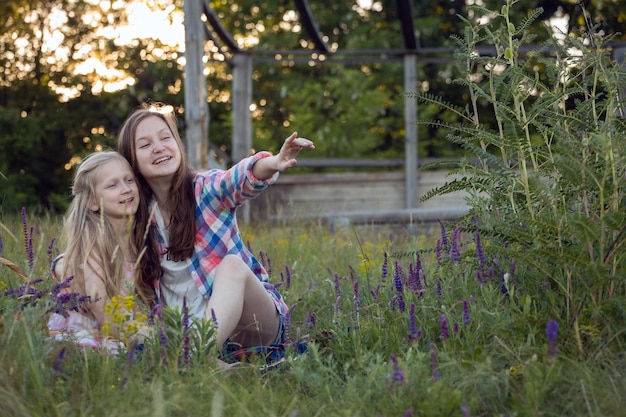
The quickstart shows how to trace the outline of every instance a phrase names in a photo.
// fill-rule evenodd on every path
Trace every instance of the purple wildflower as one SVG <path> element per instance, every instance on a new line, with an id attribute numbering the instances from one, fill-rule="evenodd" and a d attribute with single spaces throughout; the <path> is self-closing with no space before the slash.
<path id="1" fill-rule="evenodd" d="M 269 276 L 273 275 L 272 274 L 272 268 L 271 261 L 269 257 L 265 252 L 261 250 L 259 253 L 260 261 L 263 266 L 266 270 Z"/>
<path id="2" fill-rule="evenodd" d="M 47 251 L 48 259 L 48 263 L 51 264 L 53 259 L 53 249 L 56 238 L 52 238 L 48 246 Z M 0 248 L 0 253 L 2 252 Z"/>
<path id="3" fill-rule="evenodd" d="M 469 310 L 469 304 L 467 300 L 465 298 L 463 301 L 463 322 L 466 326 L 467 325 L 471 323 L 471 318 Z"/>
<path id="4" fill-rule="evenodd" d="M 378 292 L 373 290 L 370 290 L 370 294 L 375 303 L 377 303 L 379 302 L 378 297 Z M 378 291 L 378 288 L 377 289 Z"/>
<path id="5" fill-rule="evenodd" d="M 441 278 L 438 277 L 437 279 L 436 288 L 436 293 L 438 298 L 441 298 L 443 294 L 442 295 L 442 291 Z"/>
<path id="6" fill-rule="evenodd" d="M 351 282 L 355 280 L 356 273 L 354 269 L 350 264 L 348 267 L 350 275 Z"/>
<path id="7" fill-rule="evenodd" d="M 485 281 L 483 277 L 483 275 L 480 269 L 479 269 L 476 271 L 477 279 L 481 284 L 484 283 L 485 283 Z"/>
<path id="8" fill-rule="evenodd" d="M 27 224 L 26 211 L 25 207 L 22 207 L 21 212 L 21 219 L 23 232 L 25 248 L 25 252 L 28 257 L 29 252 L 28 241 L 28 228 Z"/>
<path id="9" fill-rule="evenodd" d="M 547 353 L 549 363 L 555 358 L 557 350 L 557 342 L 559 327 L 558 323 L 555 319 L 550 319 L 546 326 L 546 335 L 548 343 L 548 351 Z"/>
<path id="10" fill-rule="evenodd" d="M 447 319 L 446 315 L 442 315 L 440 321 L 440 337 L 442 340 L 446 340 L 449 336 L 449 332 L 448 328 Z"/>
<path id="11" fill-rule="evenodd" d="M 405 308 L 403 293 L 403 270 L 399 262 L 396 262 L 396 269 L 394 275 L 394 283 L 397 295 L 395 299 L 397 305 L 400 312 L 404 312 Z"/>
<path id="12" fill-rule="evenodd" d="M 27 251 L 28 263 L 29 271 L 33 272 L 34 266 L 34 262 L 33 241 L 33 227 L 31 227 L 30 230 L 28 237 L 28 246 L 27 244 L 28 249 Z"/>
<path id="13" fill-rule="evenodd" d="M 398 364 L 397 358 L 395 354 L 391 354 L 390 356 L 393 366 L 392 379 L 393 383 L 397 383 L 400 384 L 404 382 L 405 378 L 404 372 L 401 370 Z"/>
<path id="14" fill-rule="evenodd" d="M 454 263 L 460 263 L 461 261 L 459 245 L 458 240 L 459 240 L 460 230 L 458 226 L 454 228 L 451 236 L 450 251 L 450 260 Z"/>
<path id="15" fill-rule="evenodd" d="M 310 309 L 308 314 L 305 320 L 305 324 L 307 327 L 309 329 L 316 326 L 316 322 L 317 320 L 316 316 L 312 309 Z"/>
<path id="16" fill-rule="evenodd" d="M 3 255 L 4 251 L 4 242 L 2 238 L 2 236 L 0 233 L 0 256 Z"/>
<path id="17" fill-rule="evenodd" d="M 403 293 L 403 292 L 404 270 L 399 262 L 396 262 L 395 266 L 394 279 L 394 285 L 397 293 Z"/>
<path id="18" fill-rule="evenodd" d="M 211 317 L 215 327 L 216 329 L 218 326 L 218 321 L 215 312 L 213 308 L 211 308 Z"/>
<path id="19" fill-rule="evenodd" d="M 287 266 L 289 265 L 285 265 L 285 271 L 286 285 L 286 289 L 289 289 L 291 284 L 291 272 L 289 267 Z"/>
<path id="20" fill-rule="evenodd" d="M 388 256 L 386 251 L 385 251 L 383 256 L 383 260 L 381 277 L 381 281 L 384 282 L 388 274 Z"/>
<path id="21" fill-rule="evenodd" d="M 341 294 L 340 289 L 339 277 L 337 273 L 335 273 L 334 276 L 334 283 L 335 295 L 336 297 L 340 297 Z"/>
<path id="22" fill-rule="evenodd" d="M 459 332 L 459 327 L 458 322 L 454 322 L 453 325 L 453 331 L 455 334 Z"/>
<path id="23" fill-rule="evenodd" d="M 361 302 L 360 298 L 359 289 L 359 285 L 358 281 L 355 280 L 353 286 L 353 293 L 354 308 L 357 315 L 360 311 Z"/>
<path id="24" fill-rule="evenodd" d="M 447 232 L 445 227 L 443 223 L 440 219 L 437 219 L 440 225 L 441 235 L 441 243 L 444 247 L 448 245 Z"/>
<path id="25" fill-rule="evenodd" d="M 413 413 L 413 409 L 411 408 L 409 408 L 404 412 L 403 417 L 412 417 Z"/>
<path id="26" fill-rule="evenodd" d="M 437 354 L 434 343 L 430 342 L 431 364 L 431 375 L 433 379 L 435 382 L 439 380 L 440 374 L 439 370 L 438 369 L 438 359 Z"/>
<path id="27" fill-rule="evenodd" d="M 438 265 L 442 265 L 442 243 L 441 239 L 437 239 L 435 249 L 436 256 L 437 262 Z"/>
<path id="28" fill-rule="evenodd" d="M 502 277 L 500 284 L 500 291 L 502 295 L 506 298 L 508 298 L 509 294 L 507 287 L 507 284 L 505 276 Z"/>
<path id="29" fill-rule="evenodd" d="M 56 373 L 59 374 L 61 373 L 62 369 L 61 369 L 65 361 L 66 357 L 66 349 L 64 346 L 59 352 L 56 357 L 54 363 L 53 368 Z"/>
<path id="30" fill-rule="evenodd" d="M 468 406 L 465 405 L 461 407 L 462 416 L 465 417 L 471 417 L 470 412 L 470 410 Z"/>
<path id="31" fill-rule="evenodd" d="M 413 302 L 410 304 L 409 313 L 409 329 L 408 334 L 407 336 L 409 340 L 415 340 L 419 338 L 421 334 L 421 330 L 418 330 L 416 325 L 415 312 L 415 305 Z"/>
<path id="32" fill-rule="evenodd" d="M 418 271 L 422 270 L 422 267 L 421 258 L 419 254 L 419 253 L 416 254 L 415 265 L 416 271 Z"/>

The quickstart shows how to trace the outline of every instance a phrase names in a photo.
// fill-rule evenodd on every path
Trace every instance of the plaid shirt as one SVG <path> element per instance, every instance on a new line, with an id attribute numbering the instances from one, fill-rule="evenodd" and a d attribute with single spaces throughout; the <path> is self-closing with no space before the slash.
<path id="1" fill-rule="evenodd" d="M 212 292 L 214 274 L 217 267 L 226 254 L 237 254 L 250 268 L 260 281 L 268 282 L 268 273 L 262 265 L 245 246 L 239 231 L 236 218 L 236 210 L 245 200 L 254 198 L 278 179 L 278 173 L 268 180 L 260 180 L 254 177 L 252 170 L 253 166 L 259 159 L 271 156 L 270 152 L 260 152 L 241 161 L 227 170 L 214 169 L 201 173 L 197 173 L 193 184 L 196 201 L 196 229 L 195 249 L 190 259 L 189 270 L 193 280 L 203 297 L 208 299 Z M 157 234 L 156 238 L 161 247 L 160 253 L 165 256 L 166 250 L 163 237 Z M 154 287 L 160 302 L 162 301 L 158 281 Z"/>

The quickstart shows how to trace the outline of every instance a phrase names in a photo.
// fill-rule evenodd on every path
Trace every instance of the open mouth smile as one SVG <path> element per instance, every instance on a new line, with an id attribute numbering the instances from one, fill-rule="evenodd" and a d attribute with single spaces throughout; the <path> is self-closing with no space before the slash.
<path id="1" fill-rule="evenodd" d="M 158 159 L 153 162 L 153 165 L 157 165 L 163 162 L 168 161 L 173 158 L 171 156 L 167 156 Z"/>

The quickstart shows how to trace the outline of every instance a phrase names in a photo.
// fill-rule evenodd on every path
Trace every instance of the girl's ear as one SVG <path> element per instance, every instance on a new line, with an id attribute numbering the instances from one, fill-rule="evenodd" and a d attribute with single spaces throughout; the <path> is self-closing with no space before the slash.
<path id="1" fill-rule="evenodd" d="M 92 211 L 94 212 L 98 212 L 100 208 L 99 203 L 93 200 L 92 200 L 90 204 L 87 205 L 87 208 Z"/>

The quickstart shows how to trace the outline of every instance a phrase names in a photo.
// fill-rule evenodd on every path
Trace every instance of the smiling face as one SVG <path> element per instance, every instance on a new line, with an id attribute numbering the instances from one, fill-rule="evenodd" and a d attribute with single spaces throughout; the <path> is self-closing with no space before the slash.
<path id="1" fill-rule="evenodd" d="M 125 218 L 136 213 L 139 203 L 139 193 L 135 178 L 128 164 L 120 160 L 113 159 L 108 161 L 97 168 L 94 172 L 94 176 L 96 179 L 94 186 L 95 196 L 95 201 L 90 204 L 89 209 L 96 212 L 102 209 L 104 214 L 110 221 L 114 222 Z"/>
<path id="2" fill-rule="evenodd" d="M 181 164 L 181 150 L 178 143 L 168 125 L 164 120 L 156 116 L 149 116 L 140 121 L 137 125 L 135 132 L 135 138 L 134 142 L 136 159 L 138 171 L 145 179 L 148 183 L 152 185 L 158 181 L 170 181 L 178 170 Z"/>

